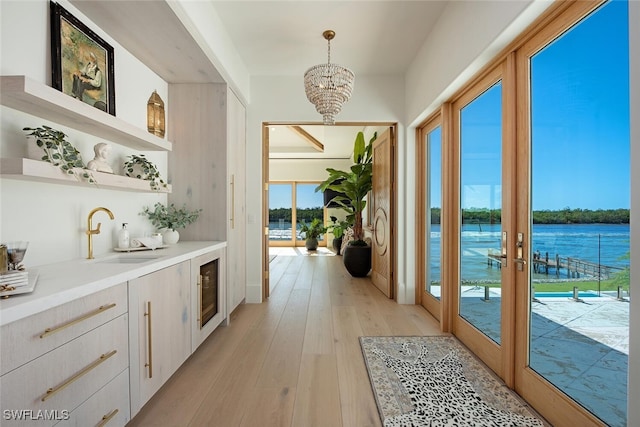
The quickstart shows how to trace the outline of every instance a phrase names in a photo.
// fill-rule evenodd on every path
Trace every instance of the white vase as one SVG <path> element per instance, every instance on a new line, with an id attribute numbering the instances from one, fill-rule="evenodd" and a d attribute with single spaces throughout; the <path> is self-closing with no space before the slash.
<path id="1" fill-rule="evenodd" d="M 36 141 L 35 137 L 31 136 L 27 136 L 27 142 L 26 157 L 30 159 L 42 161 L 42 159 L 45 154 L 44 150 L 42 148 L 38 147 Z"/>
<path id="2" fill-rule="evenodd" d="M 176 244 L 179 240 L 179 232 L 175 230 L 165 230 L 163 233 L 163 243 L 171 245 L 172 244 Z"/>

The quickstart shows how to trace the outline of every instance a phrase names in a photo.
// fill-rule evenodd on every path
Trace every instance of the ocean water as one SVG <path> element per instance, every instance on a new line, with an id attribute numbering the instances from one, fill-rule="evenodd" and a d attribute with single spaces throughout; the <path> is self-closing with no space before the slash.
<path id="1" fill-rule="evenodd" d="M 561 257 L 570 257 L 614 267 L 624 268 L 629 265 L 629 259 L 625 259 L 630 249 L 630 225 L 604 224 L 570 224 L 566 225 L 533 225 L 532 252 L 539 251 L 543 259 L 547 252 L 551 260 L 557 255 Z M 501 245 L 501 224 L 470 224 L 462 226 L 461 249 L 463 256 L 462 279 L 471 281 L 482 280 L 499 280 L 500 269 L 487 267 L 487 252 L 492 251 L 499 253 Z M 431 242 L 430 247 L 433 257 L 430 264 L 431 280 L 440 277 L 440 267 L 439 263 L 441 238 L 439 225 L 433 225 L 431 232 Z M 534 279 L 547 276 L 535 274 Z M 527 259 L 531 258 L 530 254 L 524 254 Z"/>

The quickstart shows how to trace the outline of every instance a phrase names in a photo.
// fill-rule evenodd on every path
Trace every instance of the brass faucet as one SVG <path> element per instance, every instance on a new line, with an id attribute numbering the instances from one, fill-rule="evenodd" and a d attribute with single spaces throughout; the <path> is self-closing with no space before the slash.
<path id="1" fill-rule="evenodd" d="M 88 228 L 86 232 L 88 239 L 88 255 L 87 259 L 93 259 L 93 243 L 92 238 L 94 234 L 100 234 L 100 229 L 101 223 L 98 223 L 96 229 L 92 229 L 92 218 L 95 213 L 99 211 L 103 211 L 107 213 L 112 221 L 114 220 L 114 216 L 112 212 L 108 209 L 104 207 L 97 207 L 90 211 L 88 218 Z"/>

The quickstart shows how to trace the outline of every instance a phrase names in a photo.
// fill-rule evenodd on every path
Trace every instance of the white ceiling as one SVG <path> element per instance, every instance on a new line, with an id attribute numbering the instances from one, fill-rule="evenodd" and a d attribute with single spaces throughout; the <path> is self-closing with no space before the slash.
<path id="1" fill-rule="evenodd" d="M 251 75 L 302 75 L 311 66 L 327 61 L 327 43 L 321 34 L 328 29 L 336 31 L 336 37 L 331 43 L 331 61 L 351 69 L 357 74 L 404 74 L 449 0 L 408 1 L 400 0 L 314 1 L 300 0 L 277 1 L 211 0 L 214 7 L 240 56 Z"/>

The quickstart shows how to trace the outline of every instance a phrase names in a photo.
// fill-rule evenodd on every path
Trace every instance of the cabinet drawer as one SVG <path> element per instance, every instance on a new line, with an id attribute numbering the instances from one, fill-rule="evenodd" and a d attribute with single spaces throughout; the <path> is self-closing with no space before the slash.
<path id="1" fill-rule="evenodd" d="M 0 376 L 66 343 L 78 336 L 127 312 L 127 287 L 124 283 L 67 303 L 3 326 L 0 330 L 1 347 L 0 352 Z"/>
<path id="2" fill-rule="evenodd" d="M 130 421 L 129 398 L 129 370 L 128 368 L 90 398 L 69 414 L 68 419 L 62 421 L 55 426 L 57 427 L 85 427 L 89 426 L 120 427 L 124 426 Z"/>
<path id="3" fill-rule="evenodd" d="M 7 411 L 31 410 L 35 414 L 39 411 L 70 412 L 128 367 L 128 315 L 125 314 L 91 331 L 0 377 L 0 399 L 3 418 Z M 53 425 L 54 421 L 40 419 L 31 421 L 32 425 L 43 426 Z M 3 419 L 3 425 L 29 425 L 29 422 Z"/>

